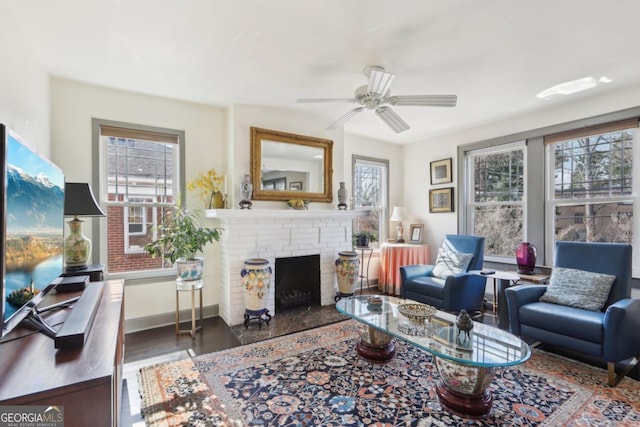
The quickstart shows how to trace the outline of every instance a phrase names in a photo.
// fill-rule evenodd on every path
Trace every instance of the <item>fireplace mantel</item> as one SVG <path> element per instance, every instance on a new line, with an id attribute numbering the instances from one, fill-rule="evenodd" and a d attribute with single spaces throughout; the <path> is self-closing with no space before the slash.
<path id="1" fill-rule="evenodd" d="M 305 210 L 283 209 L 215 209 L 205 211 L 205 217 L 222 219 L 229 218 L 244 218 L 248 219 L 255 218 L 295 218 L 293 219 L 307 218 L 311 219 L 316 218 L 348 218 L 352 219 L 357 216 L 368 216 L 369 210 Z"/>

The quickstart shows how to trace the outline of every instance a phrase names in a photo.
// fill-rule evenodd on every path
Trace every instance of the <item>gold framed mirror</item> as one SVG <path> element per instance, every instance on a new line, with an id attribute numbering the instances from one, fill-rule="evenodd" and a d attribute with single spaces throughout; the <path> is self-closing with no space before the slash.
<path id="1" fill-rule="evenodd" d="M 325 139 L 251 127 L 251 151 L 250 158 L 254 200 L 286 201 L 292 199 L 300 199 L 318 202 L 332 202 L 333 198 L 332 185 L 332 155 L 333 141 Z"/>

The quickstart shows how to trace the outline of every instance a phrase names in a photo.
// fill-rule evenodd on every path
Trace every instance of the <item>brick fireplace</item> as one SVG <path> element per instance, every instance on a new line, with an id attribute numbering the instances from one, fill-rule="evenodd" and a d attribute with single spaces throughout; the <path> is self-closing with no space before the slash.
<path id="1" fill-rule="evenodd" d="M 320 261 L 320 305 L 333 305 L 336 288 L 335 281 L 335 260 L 339 251 L 347 250 L 352 247 L 352 222 L 355 216 L 366 215 L 365 211 L 311 210 L 307 211 L 255 209 L 247 209 L 207 210 L 205 216 L 213 220 L 216 226 L 224 228 L 223 236 L 218 243 L 221 286 L 219 294 L 219 314 L 229 326 L 243 323 L 244 303 L 240 277 L 240 272 L 244 266 L 244 260 L 250 258 L 263 258 L 268 259 L 275 275 L 275 259 L 280 258 L 319 255 Z M 271 313 L 275 313 L 275 287 L 272 279 L 267 306 Z"/>

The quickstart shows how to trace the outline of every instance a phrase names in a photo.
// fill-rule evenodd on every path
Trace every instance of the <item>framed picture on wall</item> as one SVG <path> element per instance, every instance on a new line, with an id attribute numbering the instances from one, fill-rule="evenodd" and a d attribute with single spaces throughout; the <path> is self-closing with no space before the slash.
<path id="1" fill-rule="evenodd" d="M 430 167 L 431 185 L 447 183 L 452 183 L 452 158 L 446 159 L 430 162 Z"/>
<path id="2" fill-rule="evenodd" d="M 429 213 L 448 212 L 454 212 L 453 197 L 453 187 L 448 187 L 448 188 L 429 190 Z"/>
<path id="3" fill-rule="evenodd" d="M 302 181 L 294 181 L 289 184 L 289 189 L 295 191 L 301 191 L 302 189 Z"/>
<path id="4" fill-rule="evenodd" d="M 417 243 L 417 244 L 421 243 L 423 230 L 424 226 L 423 224 L 411 224 L 410 229 L 409 239 L 410 243 Z"/>

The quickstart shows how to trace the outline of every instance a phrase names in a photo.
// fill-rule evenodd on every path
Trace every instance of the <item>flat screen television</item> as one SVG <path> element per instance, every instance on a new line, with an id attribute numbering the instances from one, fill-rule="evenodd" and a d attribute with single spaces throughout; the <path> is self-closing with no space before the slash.
<path id="1" fill-rule="evenodd" d="M 30 313 L 55 286 L 54 282 L 63 271 L 64 217 L 64 175 L 60 168 L 41 155 L 11 130 L 0 124 L 0 164 L 2 168 L 0 175 L 2 194 L 0 198 L 0 238 L 2 242 L 2 251 L 0 263 L 0 275 L 2 279 L 0 311 L 3 323 L 2 338 L 6 335 Z M 20 305 L 20 299 L 9 298 L 14 291 L 32 287 L 39 292 L 33 299 Z"/>

